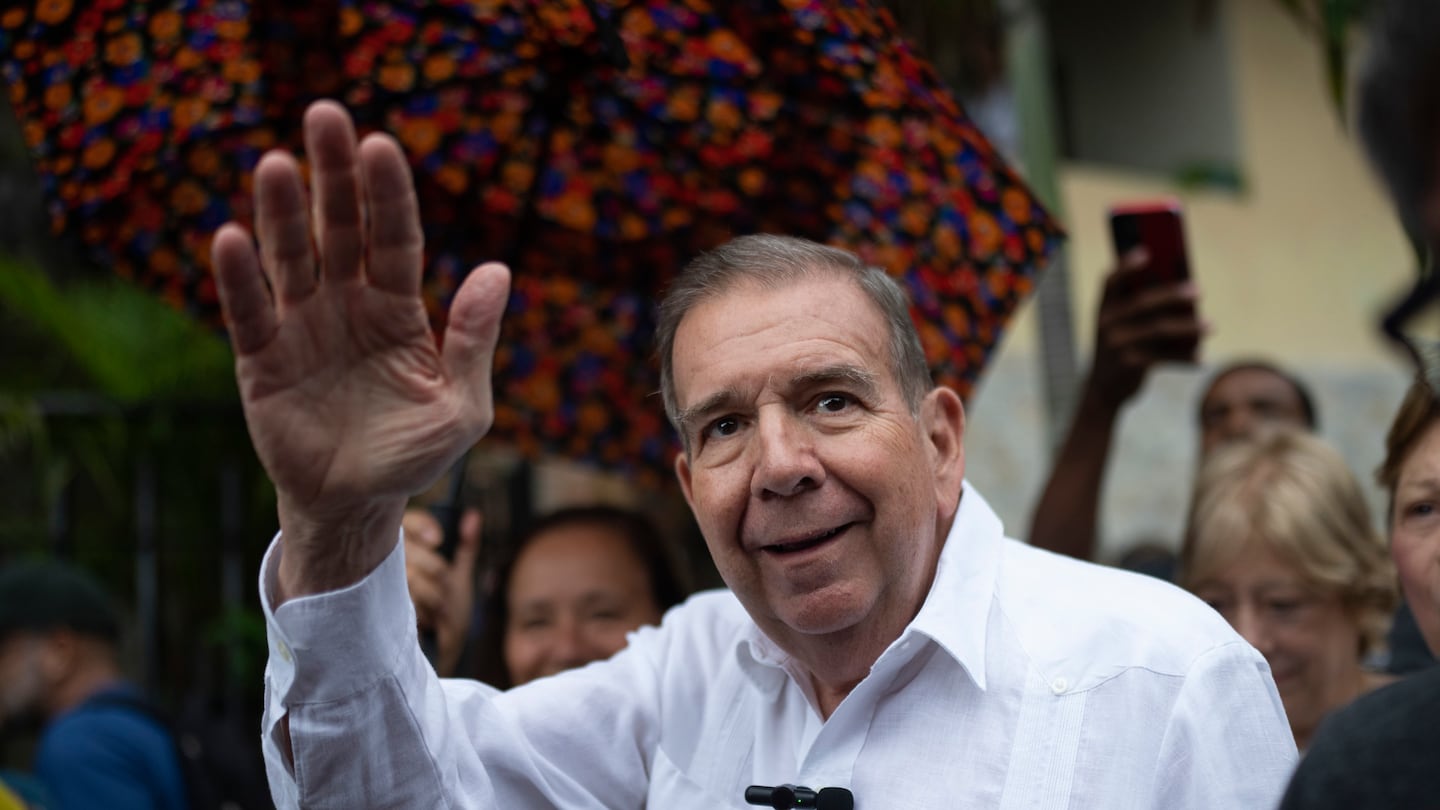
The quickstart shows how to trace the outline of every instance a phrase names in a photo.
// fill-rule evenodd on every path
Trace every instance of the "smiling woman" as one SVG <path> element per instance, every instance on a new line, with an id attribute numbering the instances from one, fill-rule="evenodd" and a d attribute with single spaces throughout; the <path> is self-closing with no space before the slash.
<path id="1" fill-rule="evenodd" d="M 641 513 L 605 505 L 567 507 L 541 518 L 524 532 L 508 561 L 501 566 L 495 591 L 489 596 L 480 643 L 479 678 L 499 687 L 506 688 L 609 657 L 626 646 L 628 634 L 646 624 L 658 624 L 663 613 L 682 600 L 688 591 L 658 530 Z"/>
<path id="2" fill-rule="evenodd" d="M 1339 454 L 1312 435 L 1290 430 L 1278 430 L 1222 447 L 1208 457 L 1197 479 L 1182 556 L 1181 584 L 1215 607 L 1269 662 L 1296 740 L 1302 750 L 1325 715 L 1386 681 L 1386 676 L 1366 671 L 1361 662 L 1382 643 L 1396 600 L 1394 573 L 1357 481 Z"/>
<path id="3" fill-rule="evenodd" d="M 1392 555 L 1397 566 L 1401 584 L 1427 645 L 1432 652 L 1440 651 L 1440 401 L 1424 379 L 1416 379 L 1397 412 L 1387 437 L 1385 459 L 1377 473 L 1378 480 L 1391 496 L 1389 519 Z"/>

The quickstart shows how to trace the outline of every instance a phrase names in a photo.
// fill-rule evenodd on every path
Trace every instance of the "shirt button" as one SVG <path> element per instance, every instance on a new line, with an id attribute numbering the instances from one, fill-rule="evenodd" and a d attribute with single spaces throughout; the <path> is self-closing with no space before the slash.
<path id="1" fill-rule="evenodd" d="M 1069 686 L 1067 679 L 1061 677 L 1056 679 L 1051 683 L 1052 692 L 1057 695 L 1060 695 L 1064 693 L 1068 690 Z"/>

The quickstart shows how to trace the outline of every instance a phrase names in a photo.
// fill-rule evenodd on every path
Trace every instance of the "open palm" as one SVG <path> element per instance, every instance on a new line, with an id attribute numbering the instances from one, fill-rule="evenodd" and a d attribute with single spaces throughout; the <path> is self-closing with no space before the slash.
<path id="1" fill-rule="evenodd" d="M 508 270 L 495 264 L 477 267 L 456 294 L 442 348 L 430 330 L 420 294 L 423 243 L 418 210 L 408 167 L 396 142 L 376 134 L 357 144 L 350 117 L 336 103 L 318 102 L 306 114 L 305 133 L 312 174 L 309 201 L 298 163 L 286 153 L 268 153 L 255 170 L 257 248 L 243 228 L 229 223 L 217 234 L 213 249 L 218 282 L 237 357 L 237 377 L 253 444 L 278 491 L 288 556 L 293 526 L 315 528 L 316 553 L 353 554 L 356 549 L 326 548 L 348 542 L 342 530 L 356 515 L 393 514 L 396 529 L 405 498 L 429 484 L 489 427 L 493 412 L 490 382 L 491 362 L 508 288 Z"/>

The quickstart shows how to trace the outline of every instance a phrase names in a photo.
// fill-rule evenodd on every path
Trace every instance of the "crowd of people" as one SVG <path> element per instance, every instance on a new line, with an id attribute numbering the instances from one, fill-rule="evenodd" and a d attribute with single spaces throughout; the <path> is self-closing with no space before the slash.
<path id="1" fill-rule="evenodd" d="M 1213 375 L 1195 411 L 1201 456 L 1177 557 L 1148 577 L 1096 564 L 1104 474 L 1124 410 L 1160 363 L 1194 363 L 1208 331 L 1193 281 L 1142 284 L 1146 254 L 1124 254 L 1104 283 L 1090 374 L 1024 541 L 1012 539 L 966 474 L 965 411 L 956 393 L 932 382 L 902 287 L 845 250 L 779 234 L 742 236 L 692 260 L 658 304 L 663 409 L 681 440 L 674 473 L 727 589 L 692 593 L 670 557 L 673 546 L 640 511 L 589 503 L 539 516 L 481 571 L 483 516 L 465 514 L 453 555 L 441 554 L 441 525 L 409 501 L 486 433 L 494 414 L 489 370 L 510 285 L 506 266 L 480 265 L 456 292 L 443 340 L 430 333 L 420 294 L 420 217 L 403 152 L 384 134 L 360 139 L 341 105 L 318 101 L 305 113 L 309 176 L 288 153 L 268 153 L 256 168 L 255 236 L 231 223 L 215 235 L 214 261 L 251 440 L 277 491 L 280 531 L 263 559 L 259 583 L 270 648 L 260 742 L 276 806 L 535 807 L 742 806 L 757 796 L 822 794 L 848 808 L 985 806 L 1330 808 L 1431 806 L 1440 784 L 1427 755 L 1440 744 L 1440 670 L 1427 666 L 1440 648 L 1440 395 L 1424 362 L 1389 427 L 1379 479 L 1389 505 L 1377 521 L 1347 461 L 1319 435 L 1319 404 L 1300 377 L 1269 361 L 1232 362 Z M 15 565 L 0 570 L 0 729 L 41 728 L 32 780 L 1 775 L 0 807 L 194 807 L 181 742 L 124 677 L 117 657 L 121 620 L 91 579 L 63 565 Z M 1440 11 L 1419 0 L 1390 0 L 1377 21 L 1361 86 L 1360 133 L 1407 226 L 1433 252 L 1440 238 Z"/>

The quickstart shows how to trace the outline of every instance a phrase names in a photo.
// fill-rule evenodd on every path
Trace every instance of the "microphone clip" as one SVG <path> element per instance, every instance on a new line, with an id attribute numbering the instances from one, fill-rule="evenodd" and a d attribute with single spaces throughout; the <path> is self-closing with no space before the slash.
<path id="1" fill-rule="evenodd" d="M 807 787 L 790 784 L 783 784 L 775 787 L 756 785 L 752 785 L 746 788 L 744 797 L 747 804 L 771 807 L 777 810 L 786 810 L 790 808 L 816 808 L 816 810 L 853 810 L 854 802 L 853 795 L 848 789 L 831 787 L 823 788 L 817 791 Z"/>

